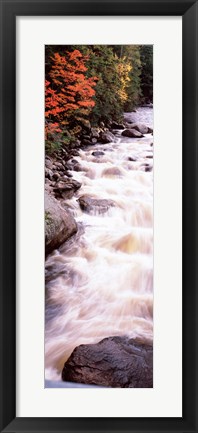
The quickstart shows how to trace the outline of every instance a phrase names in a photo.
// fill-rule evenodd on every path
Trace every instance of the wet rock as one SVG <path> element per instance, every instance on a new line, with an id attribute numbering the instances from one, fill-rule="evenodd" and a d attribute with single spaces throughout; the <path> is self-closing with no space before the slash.
<path id="1" fill-rule="evenodd" d="M 135 157 L 128 157 L 128 161 L 132 161 L 133 162 L 137 161 L 137 158 Z"/>
<path id="2" fill-rule="evenodd" d="M 85 345 L 81 345 L 75 348 L 73 352 L 65 364 L 62 373 L 62 380 L 80 383 L 101 385 L 115 388 L 119 387 L 124 388 L 153 388 L 153 349 L 151 345 L 126 337 L 115 336 L 106 338 L 96 344 Z"/>
<path id="3" fill-rule="evenodd" d="M 90 140 L 92 139 L 87 140 L 89 139 L 84 139 L 83 137 L 82 142 L 82 144 L 85 146 L 93 145 L 92 141 Z"/>
<path id="4" fill-rule="evenodd" d="M 153 147 L 153 143 L 150 143 L 150 146 Z"/>
<path id="5" fill-rule="evenodd" d="M 61 162 L 57 162 L 54 164 L 57 170 L 59 171 L 60 170 L 64 170 L 65 167 L 64 166 Z"/>
<path id="6" fill-rule="evenodd" d="M 81 187 L 81 183 L 73 179 L 69 179 L 64 181 L 58 182 L 54 188 L 54 192 L 56 196 L 56 198 L 65 198 L 63 199 L 71 198 L 77 190 Z"/>
<path id="7" fill-rule="evenodd" d="M 152 159 L 153 157 L 153 155 L 146 155 L 147 160 L 148 159 Z"/>
<path id="8" fill-rule="evenodd" d="M 53 179 L 56 180 L 58 180 L 60 177 L 60 173 L 56 172 L 53 174 Z"/>
<path id="9" fill-rule="evenodd" d="M 53 171 L 50 169 L 46 167 L 45 168 L 45 177 L 51 180 L 52 180 L 53 175 Z"/>
<path id="10" fill-rule="evenodd" d="M 53 197 L 46 192 L 45 193 L 45 247 L 46 255 L 53 251 L 56 247 L 57 248 L 71 236 L 77 231 L 77 225 L 73 217 L 69 212 L 63 209 L 58 201 Z"/>
<path id="11" fill-rule="evenodd" d="M 92 144 L 96 144 L 97 142 L 97 138 L 94 138 L 94 136 L 91 140 Z"/>
<path id="12" fill-rule="evenodd" d="M 45 163 L 45 167 L 51 170 L 52 170 L 53 166 L 53 162 L 48 158 L 46 158 Z"/>
<path id="13" fill-rule="evenodd" d="M 98 128 L 91 128 L 91 133 L 92 137 L 98 139 L 100 134 L 100 129 Z"/>
<path id="14" fill-rule="evenodd" d="M 153 168 L 152 166 L 146 166 L 145 168 L 145 172 L 151 172 Z"/>
<path id="15" fill-rule="evenodd" d="M 75 171 L 79 172 L 84 170 L 83 167 L 79 164 L 74 164 L 73 169 L 73 171 Z"/>
<path id="16" fill-rule="evenodd" d="M 136 130 L 143 134 L 147 134 L 149 132 L 149 128 L 145 125 L 140 123 L 132 123 L 130 127 L 131 128 Z"/>
<path id="17" fill-rule="evenodd" d="M 109 143 L 114 141 L 115 139 L 114 135 L 109 131 L 104 131 L 106 132 L 101 132 L 100 135 L 100 142 L 104 144 Z"/>
<path id="18" fill-rule="evenodd" d="M 101 151 L 96 151 L 92 152 L 92 155 L 98 157 L 104 155 L 105 155 L 105 153 Z"/>
<path id="19" fill-rule="evenodd" d="M 78 201 L 82 210 L 88 213 L 97 213 L 102 214 L 108 211 L 109 208 L 115 206 L 115 204 L 112 200 L 104 199 L 97 199 L 86 195 L 82 195 L 84 196 L 79 197 Z"/>
<path id="20" fill-rule="evenodd" d="M 138 131 L 134 129 L 127 129 L 122 132 L 122 136 L 130 137 L 135 138 L 139 138 L 143 137 L 143 134 Z"/>
<path id="21" fill-rule="evenodd" d="M 73 150 L 72 154 L 74 155 L 72 156 L 79 156 L 79 151 L 77 150 Z"/>
<path id="22" fill-rule="evenodd" d="M 105 169 L 102 174 L 102 176 L 122 176 L 122 174 L 121 170 L 117 167 L 112 167 Z"/>
<path id="23" fill-rule="evenodd" d="M 112 122 L 111 127 L 113 129 L 120 129 L 121 130 L 125 128 L 123 124 L 120 124 L 116 122 Z"/>

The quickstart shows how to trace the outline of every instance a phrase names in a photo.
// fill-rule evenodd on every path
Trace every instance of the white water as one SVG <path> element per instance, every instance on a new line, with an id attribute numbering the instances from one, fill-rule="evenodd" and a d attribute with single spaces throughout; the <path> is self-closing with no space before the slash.
<path id="1" fill-rule="evenodd" d="M 45 355 L 46 379 L 55 380 L 60 380 L 60 374 L 65 362 L 75 347 L 81 344 L 98 342 L 105 337 L 116 335 L 127 335 L 131 337 L 139 337 L 146 341 L 152 341 L 153 337 L 153 180 L 153 171 L 145 172 L 144 164 L 153 165 L 153 148 L 151 144 L 154 137 L 150 134 L 146 134 L 144 138 L 138 139 L 127 138 L 118 136 L 115 143 L 94 146 L 85 150 L 80 150 L 80 156 L 75 158 L 84 169 L 80 172 L 72 172 L 74 178 L 83 184 L 75 197 L 65 201 L 73 213 L 79 225 L 79 229 L 77 234 L 48 257 L 46 263 L 46 304 Z M 106 214 L 86 213 L 80 209 L 77 198 L 84 194 L 100 199 L 112 199 L 115 203 L 115 207 L 111 207 Z M 131 113 L 131 118 L 152 127 L 153 119 L 153 110 L 149 108 L 141 108 L 135 113 Z M 93 157 L 92 152 L 97 150 L 104 151 L 105 155 L 98 157 Z M 129 162 L 129 156 L 137 159 Z"/>

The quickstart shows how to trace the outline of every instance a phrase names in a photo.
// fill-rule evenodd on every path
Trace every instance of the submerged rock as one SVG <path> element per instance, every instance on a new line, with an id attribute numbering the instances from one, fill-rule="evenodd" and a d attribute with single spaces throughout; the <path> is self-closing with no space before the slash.
<path id="1" fill-rule="evenodd" d="M 115 167 L 110 167 L 105 169 L 104 171 L 103 169 L 102 176 L 112 177 L 117 176 L 122 176 L 122 172 L 121 171 L 118 167 L 114 166 Z"/>
<path id="2" fill-rule="evenodd" d="M 138 131 L 137 130 L 132 128 L 133 129 L 126 129 L 122 132 L 122 136 L 130 137 L 135 138 L 139 138 L 143 137 L 143 134 Z"/>
<path id="3" fill-rule="evenodd" d="M 123 336 L 121 337 L 118 336 L 106 338 L 96 344 L 79 345 L 73 352 L 65 364 L 62 373 L 62 380 L 80 383 L 101 385 L 110 387 L 149 388 L 153 388 L 153 350 L 152 345 L 143 343 Z"/>
<path id="4" fill-rule="evenodd" d="M 102 151 L 95 151 L 91 153 L 93 154 L 92 155 L 97 157 L 105 155 L 106 154 Z"/>
<path id="5" fill-rule="evenodd" d="M 57 248 L 64 242 L 72 235 L 77 231 L 77 225 L 72 215 L 67 211 L 63 209 L 58 201 L 53 197 L 46 192 L 45 193 L 45 249 L 46 255 L 53 251 L 56 247 Z"/>
<path id="6" fill-rule="evenodd" d="M 96 213 L 102 214 L 108 211 L 109 208 L 115 206 L 115 204 L 112 200 L 104 199 L 97 199 L 86 195 L 82 195 L 84 196 L 79 197 L 78 201 L 82 210 L 88 213 L 93 213 L 98 212 Z"/>

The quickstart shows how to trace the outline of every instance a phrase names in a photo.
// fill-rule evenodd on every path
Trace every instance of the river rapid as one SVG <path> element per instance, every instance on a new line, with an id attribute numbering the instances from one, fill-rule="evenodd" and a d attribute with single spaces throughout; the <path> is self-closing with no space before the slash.
<path id="1" fill-rule="evenodd" d="M 72 212 L 78 224 L 78 233 L 48 256 L 46 262 L 46 315 L 45 338 L 45 359 L 46 379 L 60 382 L 63 365 L 75 347 L 81 344 L 95 343 L 108 336 L 125 335 L 132 337 L 139 337 L 144 341 L 151 342 L 153 338 L 153 145 L 153 135 L 147 134 L 141 139 L 121 137 L 121 131 L 116 131 L 115 142 L 107 144 L 98 144 L 79 151 L 79 156 L 75 157 L 83 170 L 70 172 L 82 185 L 73 198 L 62 203 Z M 93 198 L 112 200 L 115 204 L 104 213 L 100 213 L 97 208 L 88 213 L 82 211 L 77 200 L 81 195 L 87 195 Z M 153 127 L 153 108 L 141 107 L 134 113 L 127 113 L 125 118 Z M 104 152 L 104 155 L 96 156 L 91 154 L 97 151 Z"/>

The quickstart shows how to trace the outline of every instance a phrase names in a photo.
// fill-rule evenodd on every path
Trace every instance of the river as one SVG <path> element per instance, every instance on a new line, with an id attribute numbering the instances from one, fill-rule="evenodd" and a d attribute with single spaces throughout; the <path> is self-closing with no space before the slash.
<path id="1" fill-rule="evenodd" d="M 94 145 L 80 151 L 76 159 L 82 167 L 83 171 L 71 172 L 74 178 L 83 184 L 74 197 L 64 203 L 72 212 L 78 224 L 78 233 L 50 255 L 46 261 L 46 315 L 45 338 L 45 358 L 46 380 L 61 381 L 61 371 L 65 362 L 75 347 L 81 344 L 96 343 L 105 337 L 117 335 L 127 335 L 131 337 L 141 337 L 142 340 L 151 342 L 153 338 L 153 169 L 153 137 L 150 133 L 139 139 L 122 137 L 121 131 L 117 131 L 114 143 Z M 87 195 L 93 198 L 112 200 L 115 204 L 104 213 L 100 213 L 97 208 L 89 213 L 82 211 L 77 200 L 81 195 Z M 141 107 L 134 113 L 126 113 L 126 118 L 132 121 L 137 121 L 153 128 L 153 108 Z M 103 155 L 95 156 L 92 153 L 98 151 L 103 152 Z"/>

